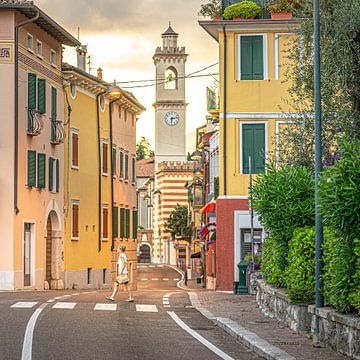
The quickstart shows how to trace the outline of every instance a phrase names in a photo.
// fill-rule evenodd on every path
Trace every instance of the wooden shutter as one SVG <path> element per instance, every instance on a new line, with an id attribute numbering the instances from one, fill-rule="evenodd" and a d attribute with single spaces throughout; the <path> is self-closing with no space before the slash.
<path id="1" fill-rule="evenodd" d="M 56 121 L 57 115 L 57 89 L 53 87 L 52 86 L 52 90 L 51 113 L 51 117 L 52 121 Z"/>
<path id="2" fill-rule="evenodd" d="M 118 222 L 119 218 L 118 207 L 113 207 L 113 238 L 114 238 L 118 237 L 118 233 L 119 221 Z"/>
<path id="3" fill-rule="evenodd" d="M 45 114 L 46 112 L 46 83 L 45 79 L 38 79 L 38 110 L 41 114 Z"/>
<path id="4" fill-rule="evenodd" d="M 138 220 L 138 212 L 137 210 L 133 210 L 133 221 L 132 219 L 133 225 L 133 231 L 132 238 L 135 239 L 137 238 L 137 234 Z"/>
<path id="5" fill-rule="evenodd" d="M 252 60 L 252 37 L 250 36 L 241 36 L 240 39 L 241 45 L 240 43 L 241 49 L 241 80 L 252 80 L 252 65 L 253 67 Z"/>
<path id="6" fill-rule="evenodd" d="M 72 237 L 74 238 L 78 238 L 79 236 L 79 204 L 73 203 L 72 206 Z"/>
<path id="7" fill-rule="evenodd" d="M 129 157 L 128 154 L 125 154 L 125 180 L 128 180 L 129 176 L 128 177 L 129 167 L 128 169 L 129 163 L 128 165 L 129 161 Z"/>
<path id="8" fill-rule="evenodd" d="M 31 187 L 35 187 L 36 185 L 36 151 L 30 150 L 28 150 L 27 172 L 27 186 Z"/>
<path id="9" fill-rule="evenodd" d="M 103 208 L 103 239 L 107 239 L 108 237 L 108 208 Z"/>
<path id="10" fill-rule="evenodd" d="M 77 166 L 79 165 L 78 156 L 78 134 L 73 132 L 72 135 L 72 164 L 73 166 Z"/>
<path id="11" fill-rule="evenodd" d="M 112 165 L 113 175 L 116 175 L 116 166 L 117 162 L 116 155 L 117 151 L 116 153 L 116 148 L 113 148 L 112 151 Z"/>
<path id="12" fill-rule="evenodd" d="M 104 174 L 107 174 L 108 172 L 108 166 L 107 161 L 108 163 L 108 157 L 107 150 L 108 146 L 107 143 L 103 143 L 102 145 L 103 153 L 102 152 L 103 158 L 103 168 L 102 170 Z"/>
<path id="13" fill-rule="evenodd" d="M 120 151 L 120 162 L 119 160 L 120 165 L 120 169 L 119 174 L 120 174 L 120 178 L 123 178 L 124 176 L 124 155 L 122 151 Z"/>
<path id="14" fill-rule="evenodd" d="M 120 238 L 124 238 L 125 236 L 125 210 L 124 208 L 120 208 Z"/>
<path id="15" fill-rule="evenodd" d="M 128 240 L 130 237 L 130 209 L 126 209 L 126 222 L 125 220 L 126 230 L 125 236 Z"/>
<path id="16" fill-rule="evenodd" d="M 44 154 L 38 154 L 38 176 L 38 180 L 37 187 L 40 189 L 44 189 L 45 187 L 46 169 L 46 155 Z"/>
<path id="17" fill-rule="evenodd" d="M 135 165 L 135 158 L 132 158 L 132 182 L 135 182 L 135 178 L 136 174 L 135 175 L 136 170 Z"/>
<path id="18" fill-rule="evenodd" d="M 254 174 L 262 172 L 265 170 L 265 124 L 243 124 L 242 127 L 242 141 L 243 163 L 243 174 L 250 174 L 249 157 L 251 157 L 251 172 Z"/>
<path id="19" fill-rule="evenodd" d="M 54 171 L 53 173 L 54 167 L 55 159 L 49 157 L 49 191 L 53 191 L 54 190 L 53 188 L 54 186 L 53 181 Z"/>
<path id="20" fill-rule="evenodd" d="M 58 193 L 60 189 L 60 178 L 59 171 L 60 173 L 59 165 L 59 161 L 57 158 L 56 163 L 56 192 Z"/>
<path id="21" fill-rule="evenodd" d="M 28 108 L 31 109 L 36 109 L 36 75 L 32 73 L 28 73 Z"/>
<path id="22" fill-rule="evenodd" d="M 253 36 L 252 39 L 252 47 L 253 69 L 253 79 L 256 80 L 263 80 L 264 77 L 263 72 L 263 36 Z"/>

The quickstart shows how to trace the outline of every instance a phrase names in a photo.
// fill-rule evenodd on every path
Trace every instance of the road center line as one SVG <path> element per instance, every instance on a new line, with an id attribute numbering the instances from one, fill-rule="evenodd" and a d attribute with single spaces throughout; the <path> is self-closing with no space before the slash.
<path id="1" fill-rule="evenodd" d="M 168 311 L 168 313 L 173 320 L 184 330 L 189 334 L 192 336 L 206 347 L 217 355 L 221 358 L 225 360 L 234 360 L 234 359 L 218 348 L 203 337 L 195 331 L 193 330 L 187 325 L 173 312 Z"/>
<path id="2" fill-rule="evenodd" d="M 32 358 L 32 352 L 33 334 L 36 322 L 40 314 L 43 310 L 48 304 L 49 303 L 44 303 L 38 307 L 33 314 L 30 319 L 27 325 L 25 333 L 23 346 L 22 353 L 22 360 L 31 360 Z"/>

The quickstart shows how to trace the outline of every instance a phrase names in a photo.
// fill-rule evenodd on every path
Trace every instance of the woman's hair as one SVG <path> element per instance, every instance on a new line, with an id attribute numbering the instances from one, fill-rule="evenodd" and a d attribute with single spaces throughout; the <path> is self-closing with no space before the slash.
<path id="1" fill-rule="evenodd" d="M 119 251 L 120 249 L 123 253 L 126 249 L 126 246 L 122 244 L 122 245 L 119 246 Z"/>

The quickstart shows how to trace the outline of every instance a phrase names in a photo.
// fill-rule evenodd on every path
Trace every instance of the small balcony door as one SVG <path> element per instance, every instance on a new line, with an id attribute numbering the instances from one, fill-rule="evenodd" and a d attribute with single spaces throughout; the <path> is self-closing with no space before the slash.
<path id="1" fill-rule="evenodd" d="M 30 286 L 31 284 L 31 254 L 31 228 L 32 224 L 28 223 L 25 223 L 24 226 L 24 286 Z"/>

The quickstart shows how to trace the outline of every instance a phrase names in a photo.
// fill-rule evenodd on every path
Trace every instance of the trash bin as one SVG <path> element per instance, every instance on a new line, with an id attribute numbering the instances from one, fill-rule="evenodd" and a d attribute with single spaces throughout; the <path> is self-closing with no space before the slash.
<path id="1" fill-rule="evenodd" d="M 196 279 L 196 283 L 199 284 L 201 283 L 201 277 L 197 277 Z"/>

